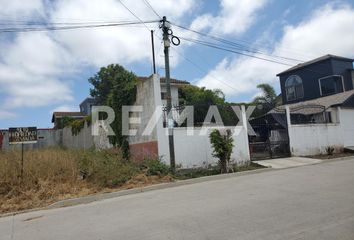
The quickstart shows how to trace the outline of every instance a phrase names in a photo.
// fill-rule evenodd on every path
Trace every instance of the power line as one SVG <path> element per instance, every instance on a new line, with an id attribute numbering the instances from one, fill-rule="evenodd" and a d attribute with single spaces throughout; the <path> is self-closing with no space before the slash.
<path id="1" fill-rule="evenodd" d="M 115 23 L 108 24 L 84 25 L 64 26 L 53 26 L 33 27 L 27 27 L 15 28 L 17 27 L 11 28 L 0 28 L 0 33 L 9 32 L 22 32 L 43 31 L 51 31 L 64 30 L 79 29 L 96 28 L 111 27 L 118 26 L 122 26 L 135 25 L 143 23 L 143 24 L 150 23 L 154 23 L 159 21 L 154 20 L 156 21 L 137 22 L 133 22 Z"/>
<path id="2" fill-rule="evenodd" d="M 122 6 L 127 10 L 136 18 L 143 24 L 144 24 L 144 25 L 148 30 L 149 32 L 150 30 L 150 28 L 143 22 L 145 21 L 143 21 L 132 11 L 120 0 L 116 0 L 119 1 Z"/>
<path id="3" fill-rule="evenodd" d="M 261 55 L 268 57 L 272 58 L 270 59 L 277 61 L 275 60 L 285 61 L 283 60 L 289 61 L 280 57 L 280 59 L 277 59 L 277 56 L 272 55 L 263 53 L 262 52 L 245 49 L 241 47 L 226 45 L 225 44 L 221 45 L 218 43 L 210 42 L 197 39 L 187 38 L 183 38 L 183 37 L 180 39 L 184 39 L 184 40 L 196 43 L 208 44 L 217 46 L 230 49 L 233 50 L 238 51 L 251 53 Z"/>
<path id="4" fill-rule="evenodd" d="M 272 54 L 265 53 L 255 48 L 248 48 L 250 47 L 243 45 L 245 44 L 238 43 L 231 41 L 225 39 L 220 37 L 215 36 L 205 33 L 192 29 L 180 25 L 174 24 L 173 25 L 175 26 L 182 29 L 198 34 L 202 36 L 211 38 L 214 40 L 227 44 L 238 47 L 243 48 L 247 51 L 260 54 L 266 55 L 274 57 L 292 61 L 299 62 L 305 62 L 305 60 L 296 59 Z M 237 41 L 246 42 L 247 44 L 247 41 L 239 40 Z"/>
<path id="5" fill-rule="evenodd" d="M 236 50 L 229 49 L 215 45 L 215 44 L 204 42 L 191 39 L 180 37 L 180 39 L 202 45 L 213 48 L 229 52 L 234 53 L 241 55 L 266 61 L 283 65 L 289 66 L 293 66 L 293 65 L 282 62 L 277 61 L 261 57 L 260 57 L 253 55 L 248 54 L 238 51 L 234 51 Z"/>
<path id="6" fill-rule="evenodd" d="M 206 70 L 198 64 L 194 62 L 188 58 L 182 53 L 178 52 L 175 48 L 171 48 L 171 49 L 187 61 L 195 67 L 200 71 L 205 74 L 209 74 L 213 79 L 230 88 L 234 90 L 238 91 L 238 90 L 226 82 L 216 78 L 215 76 L 211 74 Z M 191 83 L 195 82 L 196 80 L 195 81 L 191 81 Z"/>
<path id="7" fill-rule="evenodd" d="M 145 4 L 146 5 L 153 11 L 158 18 L 162 19 L 162 18 L 152 6 L 149 2 L 148 0 L 143 0 L 143 1 Z"/>

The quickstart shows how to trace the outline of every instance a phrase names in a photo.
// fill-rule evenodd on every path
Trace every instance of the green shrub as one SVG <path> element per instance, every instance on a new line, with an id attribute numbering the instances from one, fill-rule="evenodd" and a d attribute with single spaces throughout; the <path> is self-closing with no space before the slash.
<path id="1" fill-rule="evenodd" d="M 210 137 L 210 142 L 213 148 L 213 156 L 218 158 L 219 160 L 219 164 L 221 173 L 227 173 L 229 170 L 229 165 L 230 159 L 233 149 L 234 146 L 233 141 L 231 130 L 227 129 L 225 133 L 221 133 L 219 130 L 215 129 L 210 133 L 209 139 Z"/>
<path id="2" fill-rule="evenodd" d="M 138 168 L 132 163 L 128 161 L 124 161 L 121 154 L 110 151 L 104 151 L 100 152 L 96 151 L 89 151 L 82 155 L 82 156 L 79 160 L 79 169 L 81 174 L 83 178 L 90 182 L 98 184 L 104 187 L 112 187 L 119 186 L 123 184 L 132 178 L 138 172 Z"/>
<path id="3" fill-rule="evenodd" d="M 145 159 L 142 165 L 142 168 L 147 170 L 146 171 L 147 175 L 157 175 L 161 176 L 166 175 L 170 173 L 170 169 L 168 165 L 167 165 L 159 159 Z"/>

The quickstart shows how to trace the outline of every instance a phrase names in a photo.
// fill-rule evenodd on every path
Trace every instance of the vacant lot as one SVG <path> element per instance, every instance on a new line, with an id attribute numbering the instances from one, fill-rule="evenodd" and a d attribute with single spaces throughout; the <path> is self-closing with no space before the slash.
<path id="1" fill-rule="evenodd" d="M 21 178 L 21 151 L 0 152 L 0 213 L 10 212 L 46 206 L 60 200 L 88 195 L 97 193 L 108 192 L 145 186 L 160 183 L 212 175 L 220 174 L 220 169 L 216 166 L 206 169 L 202 168 L 196 169 L 186 169 L 177 171 L 174 175 L 170 175 L 170 168 L 158 159 L 147 159 L 141 162 L 128 161 L 123 159 L 120 151 L 116 149 L 102 151 L 86 150 L 71 150 L 58 148 L 25 151 L 23 176 Z M 234 166 L 234 171 L 245 171 L 263 167 L 253 163 L 246 166 Z"/>
<path id="2" fill-rule="evenodd" d="M 24 170 L 22 178 L 21 175 L 21 153 L 18 151 L 4 152 L 0 152 L 0 213 L 15 211 L 31 208 L 46 206 L 58 200 L 87 195 L 99 192 L 107 192 L 119 189 L 125 189 L 163 182 L 170 181 L 173 179 L 168 175 L 169 170 L 167 166 L 157 160 L 148 160 L 139 163 L 123 160 L 120 152 L 116 150 L 104 151 L 96 151 L 68 150 L 59 148 L 25 151 Z"/>

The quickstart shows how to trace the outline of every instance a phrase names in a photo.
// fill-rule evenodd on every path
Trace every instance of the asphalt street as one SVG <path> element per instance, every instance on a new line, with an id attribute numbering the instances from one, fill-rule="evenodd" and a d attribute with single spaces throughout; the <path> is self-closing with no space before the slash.
<path id="1" fill-rule="evenodd" d="M 318 164 L 264 172 L 170 188 L 129 195 L 71 207 L 40 211 L 0 218 L 0 240 L 17 239 L 35 240 L 46 239 L 55 240 L 64 239 L 103 240 L 112 239 L 191 239 L 195 240 L 202 239 L 263 239 L 279 240 L 290 239 L 329 239 L 354 240 L 354 159 L 347 160 L 326 162 Z"/>

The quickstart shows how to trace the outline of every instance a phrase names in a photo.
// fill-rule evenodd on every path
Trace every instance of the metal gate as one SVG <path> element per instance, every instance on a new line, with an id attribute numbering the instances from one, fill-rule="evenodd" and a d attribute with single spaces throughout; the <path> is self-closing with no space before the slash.
<path id="1" fill-rule="evenodd" d="M 290 157 L 290 150 L 288 132 L 287 128 L 277 123 L 270 123 L 267 122 L 263 123 L 255 123 L 251 125 L 254 131 L 254 134 L 249 136 L 249 142 L 250 154 L 251 160 L 257 160 L 275 158 L 286 157 Z"/>

